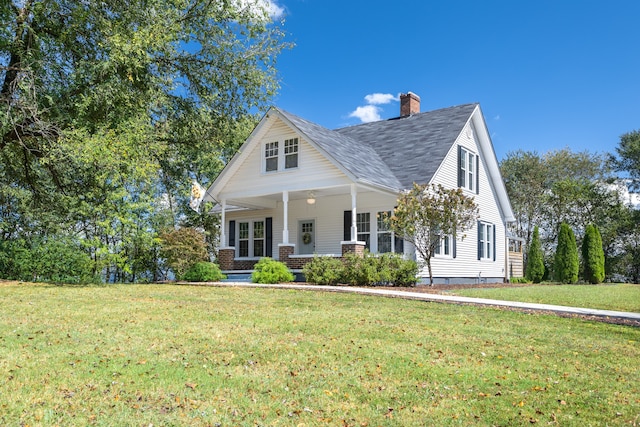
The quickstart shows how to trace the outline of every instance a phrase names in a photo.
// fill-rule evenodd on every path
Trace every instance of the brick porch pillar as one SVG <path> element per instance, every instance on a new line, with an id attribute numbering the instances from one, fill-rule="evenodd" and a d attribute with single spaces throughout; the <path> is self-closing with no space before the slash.
<path id="1" fill-rule="evenodd" d="M 291 268 L 289 260 L 290 255 L 293 255 L 295 250 L 295 245 L 293 244 L 280 244 L 278 245 L 279 253 L 279 261 L 285 264 L 290 268 Z"/>
<path id="2" fill-rule="evenodd" d="M 218 254 L 218 262 L 221 270 L 234 270 L 235 247 L 226 247 L 224 248 L 220 248 Z"/>
<path id="3" fill-rule="evenodd" d="M 364 256 L 364 252 L 366 243 L 361 241 L 341 241 L 342 249 L 342 257 L 349 253 L 355 253 L 356 255 L 361 257 Z"/>

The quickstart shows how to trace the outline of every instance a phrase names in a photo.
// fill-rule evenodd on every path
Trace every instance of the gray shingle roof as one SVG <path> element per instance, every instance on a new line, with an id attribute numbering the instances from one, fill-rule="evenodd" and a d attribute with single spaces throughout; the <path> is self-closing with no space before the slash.
<path id="1" fill-rule="evenodd" d="M 282 110 L 278 110 L 307 137 L 315 143 L 358 180 L 398 190 L 411 187 L 413 182 L 424 183 L 429 182 L 465 125 L 478 104 L 466 104 L 403 117 L 363 124 L 334 130 L 330 130 Z"/>
<path id="2" fill-rule="evenodd" d="M 356 140 L 373 148 L 382 159 L 400 183 L 403 188 L 411 188 L 414 181 L 423 184 L 429 182 L 433 176 L 468 121 L 478 104 L 467 104 L 458 106 L 431 111 L 406 117 L 369 123 L 340 129 L 336 132 Z"/>

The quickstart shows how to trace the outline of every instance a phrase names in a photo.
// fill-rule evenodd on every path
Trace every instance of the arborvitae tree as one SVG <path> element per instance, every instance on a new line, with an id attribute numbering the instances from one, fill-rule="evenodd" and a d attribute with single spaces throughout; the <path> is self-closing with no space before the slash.
<path id="1" fill-rule="evenodd" d="M 601 283 L 604 279 L 605 275 L 605 259 L 601 235 L 598 228 L 594 225 L 588 225 L 585 231 L 585 234 L 582 245 L 582 252 L 584 271 L 584 279 L 593 284 Z"/>
<path id="2" fill-rule="evenodd" d="M 558 241 L 554 262 L 554 275 L 556 280 L 562 283 L 576 283 L 578 279 L 579 263 L 577 247 L 574 233 L 567 223 L 562 223 L 559 230 Z"/>
<path id="3" fill-rule="evenodd" d="M 526 278 L 534 283 L 540 283 L 544 277 L 545 269 L 543 256 L 543 252 L 541 246 L 538 226 L 535 226 L 531 243 L 527 253 L 527 261 L 525 275 Z"/>

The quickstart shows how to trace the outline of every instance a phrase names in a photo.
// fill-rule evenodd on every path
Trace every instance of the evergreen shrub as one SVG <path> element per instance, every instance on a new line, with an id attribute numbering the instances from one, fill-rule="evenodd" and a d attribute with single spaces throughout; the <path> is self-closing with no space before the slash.
<path id="1" fill-rule="evenodd" d="M 285 264 L 268 257 L 265 257 L 260 259 L 258 263 L 254 267 L 254 272 L 252 273 L 251 280 L 253 283 L 272 284 L 287 282 L 291 282 L 295 280 L 295 277 Z"/>
<path id="2" fill-rule="evenodd" d="M 579 263 L 577 247 L 574 233 L 568 224 L 562 223 L 559 230 L 558 241 L 554 262 L 554 278 L 559 282 L 569 284 L 578 282 Z"/>
<path id="3" fill-rule="evenodd" d="M 220 270 L 217 264 L 210 262 L 197 262 L 184 273 L 183 280 L 191 282 L 215 282 L 227 278 Z"/>
<path id="4" fill-rule="evenodd" d="M 535 226 L 532 239 L 527 252 L 527 261 L 525 273 L 525 277 L 530 281 L 534 283 L 540 283 L 543 279 L 545 274 L 544 255 L 541 246 L 538 226 Z"/>
<path id="5" fill-rule="evenodd" d="M 594 284 L 603 283 L 605 276 L 605 259 L 601 236 L 598 228 L 594 225 L 588 225 L 585 230 L 585 234 L 582 245 L 582 252 L 584 272 L 584 279 L 588 282 Z"/>

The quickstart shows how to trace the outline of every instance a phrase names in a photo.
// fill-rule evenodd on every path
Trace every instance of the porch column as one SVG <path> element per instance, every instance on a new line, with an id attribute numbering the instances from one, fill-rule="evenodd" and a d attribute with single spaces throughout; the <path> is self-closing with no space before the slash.
<path id="1" fill-rule="evenodd" d="M 221 202 L 221 214 L 220 237 L 220 247 L 226 247 L 228 243 L 227 244 L 226 231 L 226 199 L 222 199 Z"/>
<path id="2" fill-rule="evenodd" d="M 289 196 L 288 191 L 283 191 L 282 197 L 283 203 L 283 215 L 284 221 L 283 228 L 282 243 L 286 245 L 289 243 L 288 217 L 288 206 Z"/>
<path id="3" fill-rule="evenodd" d="M 351 184 L 352 211 L 351 220 L 352 218 L 351 231 L 351 241 L 356 243 L 357 239 L 357 208 L 356 210 L 357 202 L 357 192 L 355 184 Z"/>

